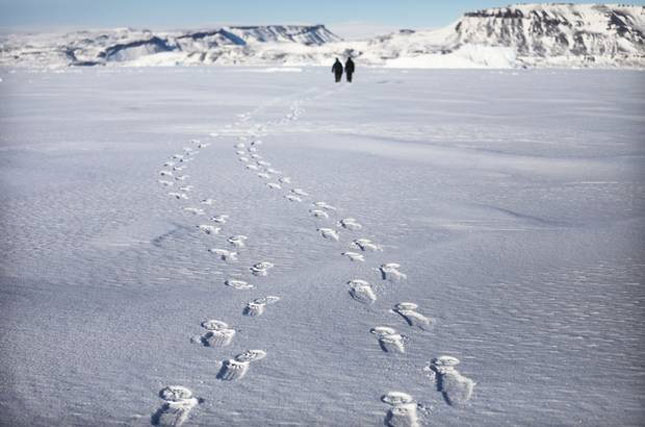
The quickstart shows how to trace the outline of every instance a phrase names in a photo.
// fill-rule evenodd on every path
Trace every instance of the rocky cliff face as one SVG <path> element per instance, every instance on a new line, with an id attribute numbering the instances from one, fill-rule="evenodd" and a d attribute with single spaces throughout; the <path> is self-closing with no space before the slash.
<path id="1" fill-rule="evenodd" d="M 482 10 L 467 14 L 456 24 L 455 29 L 460 44 L 482 44 L 490 46 L 510 47 L 515 50 L 519 60 L 534 64 L 547 63 L 567 58 L 574 63 L 583 62 L 642 62 L 645 57 L 645 7 L 635 6 L 552 4 L 529 4 Z"/>
<path id="2" fill-rule="evenodd" d="M 550 4 L 527 4 L 488 9 L 467 13 L 453 25 L 439 30 L 425 31 L 406 30 L 369 40 L 345 42 L 322 25 L 308 26 L 249 26 L 227 27 L 201 31 L 157 32 L 123 29 L 104 31 L 81 31 L 62 35 L 40 34 L 6 36 L 0 39 L 0 65 L 17 66 L 57 66 L 117 65 L 138 66 L 233 64 L 262 65 L 329 65 L 335 56 L 354 56 L 362 65 L 433 68 L 492 67 L 498 68 L 519 67 L 628 67 L 645 68 L 645 6 Z"/>

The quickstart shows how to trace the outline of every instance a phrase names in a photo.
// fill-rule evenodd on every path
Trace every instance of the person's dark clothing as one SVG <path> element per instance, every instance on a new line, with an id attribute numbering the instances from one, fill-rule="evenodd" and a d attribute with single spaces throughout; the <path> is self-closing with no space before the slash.
<path id="1" fill-rule="evenodd" d="M 355 65 L 351 58 L 348 58 L 346 62 L 345 67 L 346 77 L 348 82 L 352 82 L 352 76 L 355 70 Z"/>
<path id="2" fill-rule="evenodd" d="M 332 71 L 335 75 L 335 80 L 337 83 L 341 81 L 342 76 L 343 72 L 343 67 L 340 61 L 337 59 L 332 68 Z"/>

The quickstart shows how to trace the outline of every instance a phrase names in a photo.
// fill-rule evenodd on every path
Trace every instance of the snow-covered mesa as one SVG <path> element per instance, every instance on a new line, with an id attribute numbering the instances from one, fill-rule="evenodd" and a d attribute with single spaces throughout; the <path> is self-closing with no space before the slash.
<path id="1" fill-rule="evenodd" d="M 417 31 L 407 30 L 367 40 L 345 41 L 322 25 L 308 26 L 242 26 L 190 31 L 156 32 L 126 28 L 100 31 L 80 31 L 63 34 L 12 34 L 0 38 L 0 66 L 54 67 L 106 65 L 123 66 L 232 65 L 286 66 L 327 65 L 337 56 L 352 56 L 362 65 L 409 68 L 484 68 L 549 67 L 620 67 L 645 68 L 645 7 L 616 5 L 524 4 L 467 13 L 458 21 L 442 29 Z"/>

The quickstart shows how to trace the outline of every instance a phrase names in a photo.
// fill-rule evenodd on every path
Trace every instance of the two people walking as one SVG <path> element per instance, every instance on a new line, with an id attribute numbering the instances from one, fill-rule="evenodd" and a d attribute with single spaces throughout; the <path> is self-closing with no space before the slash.
<path id="1" fill-rule="evenodd" d="M 343 72 L 345 70 L 347 82 L 352 82 L 352 76 L 355 70 L 355 65 L 351 58 L 347 58 L 344 69 L 342 64 L 337 57 L 336 60 L 332 67 L 332 73 L 334 73 L 336 83 L 340 82 L 342 78 Z"/>

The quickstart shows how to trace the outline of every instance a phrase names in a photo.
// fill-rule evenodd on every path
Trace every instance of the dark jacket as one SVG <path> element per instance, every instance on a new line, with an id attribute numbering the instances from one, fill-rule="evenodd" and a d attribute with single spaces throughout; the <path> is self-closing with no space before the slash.
<path id="1" fill-rule="evenodd" d="M 332 72 L 336 74 L 342 74 L 343 72 L 343 67 L 340 61 L 337 60 L 334 64 L 332 68 Z"/>
<path id="2" fill-rule="evenodd" d="M 350 74 L 354 73 L 355 69 L 355 65 L 351 58 L 348 58 L 345 65 L 345 71 L 349 74 Z"/>

